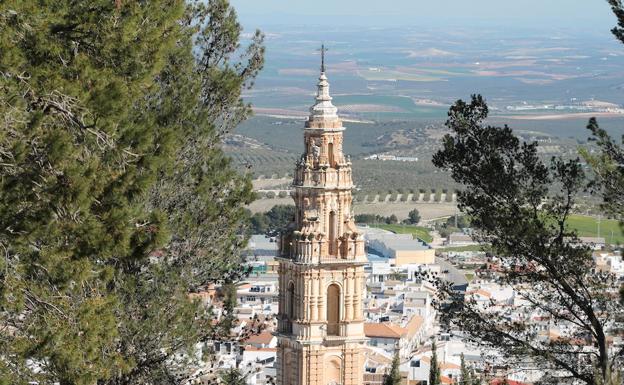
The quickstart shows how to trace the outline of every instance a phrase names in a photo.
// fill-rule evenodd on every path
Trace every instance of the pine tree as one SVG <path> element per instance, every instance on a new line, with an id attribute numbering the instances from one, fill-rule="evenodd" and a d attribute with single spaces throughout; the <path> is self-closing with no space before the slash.
<path id="1" fill-rule="evenodd" d="M 246 377 L 239 369 L 235 368 L 231 368 L 224 371 L 221 375 L 219 379 L 221 384 L 226 385 L 247 385 Z"/>
<path id="2" fill-rule="evenodd" d="M 409 223 L 414 224 L 418 224 L 420 221 L 421 217 L 418 210 L 416 209 L 412 209 L 408 214 L 408 219 Z"/>
<path id="3" fill-rule="evenodd" d="M 612 372 L 608 373 L 608 374 L 604 380 L 599 374 L 601 373 L 597 373 L 595 385 L 620 385 L 623 383 L 622 380 L 622 369 L 618 368 Z"/>
<path id="4" fill-rule="evenodd" d="M 401 385 L 400 362 L 400 357 L 398 349 L 393 358 L 391 366 L 390 371 L 384 378 L 383 385 Z"/>
<path id="5" fill-rule="evenodd" d="M 0 113 L 3 117 L 0 132 L 0 243 L 4 256 L 0 262 L 0 324 L 11 333 L 0 332 L 0 383 L 25 384 L 30 382 L 87 385 L 97 384 L 176 383 L 177 366 L 189 367 L 194 345 L 212 332 L 212 315 L 197 302 L 188 301 L 188 292 L 220 279 L 234 280 L 243 273 L 237 255 L 246 241 L 243 235 L 248 219 L 243 206 L 254 198 L 249 179 L 236 173 L 220 147 L 221 137 L 249 115 L 249 107 L 242 102 L 241 91 L 251 85 L 263 61 L 262 35 L 256 34 L 246 51 L 239 46 L 240 26 L 227 0 L 192 2 L 165 0 L 142 2 L 134 0 L 52 1 L 11 0 L 0 3 Z"/>
<path id="6" fill-rule="evenodd" d="M 437 356 L 437 347 L 434 339 L 432 342 L 432 355 L 430 365 L 429 376 L 429 380 L 428 385 L 441 385 L 441 371 L 438 363 Z"/>
<path id="7" fill-rule="evenodd" d="M 591 167 L 595 177 L 591 182 L 592 187 L 601 193 L 602 197 L 601 208 L 604 212 L 620 221 L 620 226 L 624 225 L 624 181 L 624 137 L 618 142 L 611 137 L 608 132 L 600 127 L 596 118 L 591 118 L 587 127 L 592 135 L 591 139 L 599 148 L 598 154 L 594 154 L 587 149 L 581 149 L 581 154 Z M 622 384 L 622 368 L 610 365 L 605 361 L 609 358 L 603 356 L 603 363 L 596 368 L 594 378 L 594 384 Z M 624 6 L 621 0 L 607 0 L 617 20 L 617 25 L 610 30 L 616 39 L 624 44 Z M 620 308 L 624 301 L 624 285 L 620 285 L 619 292 L 619 298 Z"/>
<path id="8" fill-rule="evenodd" d="M 461 359 L 460 366 L 460 373 L 459 384 L 466 385 L 472 385 L 473 381 L 470 370 L 467 366 L 465 362 L 464 354 L 462 353 L 461 352 L 460 361 Z"/>
<path id="9" fill-rule="evenodd" d="M 494 305 L 483 308 L 471 299 L 457 296 L 453 288 L 443 283 L 439 285 L 442 297 L 449 300 L 447 311 L 442 314 L 443 321 L 465 332 L 469 338 L 488 348 L 495 349 L 509 359 L 532 363 L 534 370 L 543 370 L 543 381 L 558 382 L 572 378 L 588 385 L 594 385 L 597 373 L 605 380 L 618 364 L 608 346 L 606 325 L 612 324 L 624 314 L 624 310 L 614 298 L 620 287 L 615 275 L 596 270 L 590 247 L 583 245 L 576 230 L 568 224 L 578 198 L 584 193 L 588 179 L 578 159 L 553 158 L 546 161 L 537 154 L 537 143 L 525 143 L 508 127 L 495 127 L 486 124 L 488 107 L 481 95 L 475 95 L 470 102 L 458 101 L 450 108 L 447 126 L 453 131 L 443 139 L 443 148 L 433 156 L 433 162 L 438 167 L 450 171 L 454 180 L 465 187 L 458 195 L 459 207 L 470 217 L 472 225 L 477 229 L 475 236 L 482 242 L 491 244 L 493 252 L 504 262 L 496 280 L 501 284 L 511 286 L 526 302 L 522 307 L 528 312 L 538 309 L 552 315 L 555 321 L 574 324 L 577 329 L 573 334 L 588 336 L 592 341 L 580 349 L 573 339 L 560 338 L 555 344 L 538 338 L 540 330 L 529 322 L 519 321 L 509 322 Z M 610 197 L 608 192 L 596 198 Z"/>

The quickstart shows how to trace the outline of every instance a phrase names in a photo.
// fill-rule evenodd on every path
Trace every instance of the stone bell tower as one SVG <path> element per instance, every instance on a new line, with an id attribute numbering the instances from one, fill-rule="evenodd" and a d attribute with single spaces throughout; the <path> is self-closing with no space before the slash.
<path id="1" fill-rule="evenodd" d="M 292 195 L 296 208 L 295 220 L 283 234 L 280 241 L 279 266 L 279 293 L 277 379 L 277 385 L 362 385 L 364 360 L 363 347 L 365 342 L 362 305 L 365 281 L 363 266 L 366 260 L 363 238 L 354 225 L 352 210 L 352 177 L 351 162 L 342 152 L 344 128 L 329 95 L 329 86 L 324 67 L 324 48 L 321 48 L 322 62 L 315 104 L 310 109 L 310 115 L 304 130 L 305 151 L 296 166 Z"/>

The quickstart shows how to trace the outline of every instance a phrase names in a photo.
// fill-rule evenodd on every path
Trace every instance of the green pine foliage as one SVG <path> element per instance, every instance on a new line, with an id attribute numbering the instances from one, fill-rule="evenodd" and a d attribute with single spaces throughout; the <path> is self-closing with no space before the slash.
<path id="1" fill-rule="evenodd" d="M 257 33 L 246 49 L 239 46 L 241 28 L 227 0 L 211 0 L 207 2 L 117 0 L 67 1 L 10 0 L 0 3 L 0 125 L 0 248 L 3 254 L 0 271 L 0 384 L 53 383 L 87 385 L 97 384 L 176 383 L 180 365 L 192 365 L 190 351 L 213 330 L 211 312 L 188 299 L 188 292 L 218 279 L 233 280 L 242 273 L 237 255 L 246 241 L 243 235 L 248 217 L 243 206 L 254 198 L 249 179 L 236 173 L 219 147 L 221 137 L 248 116 L 250 108 L 242 102 L 241 91 L 250 85 L 263 64 L 262 34 Z"/>
<path id="2" fill-rule="evenodd" d="M 471 373 L 465 362 L 464 354 L 462 352 L 460 358 L 461 359 L 460 366 L 460 373 L 459 384 L 465 384 L 472 385 L 472 378 Z"/>
<path id="3" fill-rule="evenodd" d="M 390 371 L 384 378 L 383 385 L 401 385 L 400 362 L 400 357 L 397 349 L 393 358 L 391 365 Z"/>
<path id="4" fill-rule="evenodd" d="M 268 211 L 264 213 L 256 213 L 251 216 L 251 224 L 250 231 L 255 234 L 275 233 L 284 230 L 290 223 L 294 221 L 295 211 L 296 210 L 294 205 L 275 205 Z"/>
<path id="5" fill-rule="evenodd" d="M 418 210 L 416 209 L 412 209 L 408 214 L 408 222 L 415 225 L 419 223 L 421 219 L 421 217 Z"/>
<path id="6" fill-rule="evenodd" d="M 240 370 L 235 368 L 231 368 L 224 371 L 221 375 L 219 379 L 221 384 L 226 385 L 247 385 L 246 377 Z"/>
<path id="7" fill-rule="evenodd" d="M 432 355 L 430 364 L 429 379 L 428 385 L 441 385 L 441 370 L 437 358 L 437 347 L 434 339 L 432 342 Z"/>
<path id="8" fill-rule="evenodd" d="M 498 127 L 487 125 L 488 107 L 481 95 L 474 95 L 470 102 L 458 101 L 450 108 L 447 125 L 453 131 L 443 139 L 443 148 L 433 156 L 434 165 L 450 171 L 453 178 L 466 187 L 459 194 L 459 207 L 470 219 L 479 241 L 491 244 L 492 252 L 502 261 L 501 266 L 511 266 L 497 276 L 498 283 L 510 286 L 527 301 L 526 311 L 537 309 L 548 312 L 558 322 L 576 321 L 574 334 L 588 336 L 588 342 L 580 352 L 573 339 L 560 338 L 555 345 L 538 339 L 540 330 L 529 322 L 515 322 L 512 326 L 493 305 L 483 309 L 473 300 L 457 300 L 448 296 L 454 290 L 443 284 L 438 286 L 443 297 L 449 300 L 448 311 L 441 313 L 443 322 L 462 330 L 473 340 L 517 361 L 532 362 L 533 370 L 543 370 L 542 382 L 560 383 L 571 378 L 580 383 L 594 385 L 597 379 L 605 381 L 620 368 L 608 346 L 609 325 L 617 322 L 624 310 L 615 299 L 620 285 L 615 275 L 596 269 L 591 248 L 580 243 L 578 233 L 571 224 L 571 213 L 586 192 L 590 178 L 577 158 L 569 160 L 554 157 L 547 162 L 537 155 L 537 143 L 524 143 L 508 126 Z M 615 194 L 618 179 L 605 180 L 599 169 L 592 175 L 597 178 L 590 193 L 607 204 L 603 209 L 621 218 L 622 194 Z M 613 143 L 596 128 L 589 125 L 595 138 L 608 156 Z M 576 366 L 582 356 L 587 364 Z M 609 166 L 605 171 L 613 171 L 622 172 Z M 622 164 L 608 160 L 607 165 Z M 619 159 L 617 150 L 612 158 Z"/>

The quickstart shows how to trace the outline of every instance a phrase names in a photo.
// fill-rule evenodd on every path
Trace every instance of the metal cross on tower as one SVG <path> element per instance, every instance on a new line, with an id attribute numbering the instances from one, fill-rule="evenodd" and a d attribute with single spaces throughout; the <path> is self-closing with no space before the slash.
<path id="1" fill-rule="evenodd" d="M 321 52 L 321 72 L 325 72 L 325 52 L 326 52 L 329 50 L 323 46 L 325 45 L 323 43 L 319 51 Z"/>

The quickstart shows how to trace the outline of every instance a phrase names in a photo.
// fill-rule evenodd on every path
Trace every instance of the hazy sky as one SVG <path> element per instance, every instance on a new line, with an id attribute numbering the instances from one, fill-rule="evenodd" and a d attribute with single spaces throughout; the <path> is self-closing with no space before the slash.
<path id="1" fill-rule="evenodd" d="M 592 30 L 610 28 L 616 22 L 605 0 L 230 0 L 236 9 L 243 24 L 248 28 L 258 28 L 279 24 L 296 26 L 304 24 L 359 25 L 384 26 L 401 25 L 439 25 L 446 22 L 454 25 L 505 24 L 515 27 L 575 27 Z"/>

